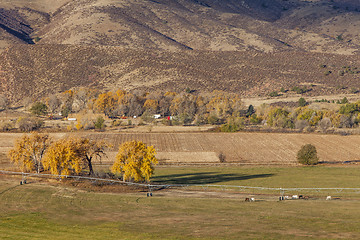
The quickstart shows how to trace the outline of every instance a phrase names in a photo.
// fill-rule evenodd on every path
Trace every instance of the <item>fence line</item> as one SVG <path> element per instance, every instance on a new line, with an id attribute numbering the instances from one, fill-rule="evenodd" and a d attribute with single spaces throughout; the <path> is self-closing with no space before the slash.
<path id="1" fill-rule="evenodd" d="M 197 187 L 201 187 L 202 189 L 206 189 L 210 187 L 213 188 L 227 189 L 250 190 L 261 190 L 276 191 L 280 191 L 280 194 L 284 194 L 284 192 L 301 191 L 314 191 L 318 192 L 323 191 L 333 191 L 340 192 L 347 191 L 356 192 L 360 193 L 360 188 L 282 188 L 278 187 L 274 188 L 268 187 L 241 186 L 233 185 L 225 185 L 203 184 L 151 184 L 141 183 L 125 182 L 120 180 L 90 177 L 80 176 L 64 175 L 42 174 L 32 173 L 16 172 L 10 171 L 0 170 L 0 174 L 17 175 L 37 177 L 41 177 L 56 178 L 60 179 L 64 178 L 83 179 L 93 181 L 100 181 L 114 183 L 118 183 L 135 186 L 148 187 L 150 190 L 154 188 L 176 188 Z"/>

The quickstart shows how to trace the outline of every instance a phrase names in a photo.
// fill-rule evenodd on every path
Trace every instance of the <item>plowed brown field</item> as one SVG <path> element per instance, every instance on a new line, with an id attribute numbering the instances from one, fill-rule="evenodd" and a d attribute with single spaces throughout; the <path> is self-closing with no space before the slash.
<path id="1" fill-rule="evenodd" d="M 159 158 L 164 158 L 169 162 L 182 162 L 178 160 L 183 158 L 183 162 L 215 162 L 214 157 L 222 152 L 226 157 L 226 161 L 230 162 L 248 164 L 281 164 L 290 165 L 297 164 L 296 154 L 302 145 L 309 143 L 314 144 L 317 148 L 320 161 L 327 162 L 336 162 L 353 161 L 360 160 L 360 136 L 356 135 L 347 136 L 333 135 L 309 134 L 291 134 L 269 133 L 92 133 L 85 135 L 91 138 L 106 140 L 113 144 L 115 152 L 117 150 L 117 146 L 123 142 L 136 139 L 155 146 L 159 154 Z M 195 153 L 192 159 L 187 153 Z M 212 152 L 216 155 L 208 154 Z"/>
<path id="2" fill-rule="evenodd" d="M 356 164 L 360 157 L 360 135 L 354 135 L 347 136 L 333 135 L 309 134 L 253 133 L 109 133 L 104 133 L 69 133 L 68 135 L 84 136 L 95 139 L 102 139 L 111 143 L 114 147 L 108 154 L 108 158 L 103 160 L 109 163 L 113 161 L 118 147 L 122 142 L 133 140 L 141 140 L 148 144 L 155 146 L 160 160 L 170 163 L 211 163 L 220 162 L 217 156 L 222 152 L 226 157 L 226 162 L 244 164 L 262 164 L 267 165 L 271 164 L 290 165 L 297 165 L 296 154 L 303 144 L 311 143 L 315 145 L 317 149 L 319 157 L 322 162 L 340 163 L 346 161 L 351 161 Z M 2 168 L 10 166 L 6 153 L 13 145 L 14 140 L 23 134 L 0 134 L 0 168 Z M 62 133 L 50 134 L 55 138 L 63 137 L 67 135 Z"/>

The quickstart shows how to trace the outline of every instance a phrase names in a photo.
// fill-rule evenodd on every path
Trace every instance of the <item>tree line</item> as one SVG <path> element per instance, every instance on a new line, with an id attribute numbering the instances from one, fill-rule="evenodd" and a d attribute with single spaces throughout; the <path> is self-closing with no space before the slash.
<path id="1" fill-rule="evenodd" d="M 54 114 L 59 113 L 63 116 L 67 116 L 71 113 L 76 113 L 84 110 L 91 110 L 96 113 L 101 113 L 110 118 L 125 116 L 126 117 L 143 116 L 145 120 L 148 116 L 150 118 L 155 114 L 159 114 L 162 116 L 173 116 L 173 119 L 180 124 L 188 124 L 192 123 L 201 124 L 212 124 L 225 122 L 226 118 L 232 116 L 240 116 L 242 107 L 241 97 L 237 94 L 220 91 L 214 91 L 210 93 L 196 93 L 189 91 L 179 92 L 151 93 L 139 91 L 128 91 L 122 90 L 102 92 L 94 89 L 89 89 L 81 88 L 79 89 L 69 90 L 57 95 L 53 95 L 31 104 L 30 111 L 37 115 Z"/>
<path id="2" fill-rule="evenodd" d="M 14 148 L 9 151 L 10 160 L 20 168 L 24 172 L 34 172 L 38 173 L 47 171 L 55 175 L 76 175 L 87 174 L 91 176 L 95 175 L 93 164 L 95 159 L 100 160 L 105 154 L 105 150 L 112 146 L 103 141 L 92 140 L 87 138 L 72 138 L 60 139 L 55 141 L 46 134 L 32 133 L 29 135 L 25 135 L 15 141 Z M 156 152 L 153 146 L 148 146 L 144 143 L 139 141 L 126 142 L 119 146 L 118 152 L 111 170 L 112 174 L 121 174 L 123 181 L 149 181 L 150 178 L 154 171 L 154 167 L 158 162 L 155 156 Z"/>

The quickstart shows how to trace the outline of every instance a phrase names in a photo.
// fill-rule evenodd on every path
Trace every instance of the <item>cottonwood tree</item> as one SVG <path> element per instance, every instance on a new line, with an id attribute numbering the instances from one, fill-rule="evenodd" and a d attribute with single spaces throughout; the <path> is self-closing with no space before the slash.
<path id="1" fill-rule="evenodd" d="M 58 141 L 51 145 L 44 159 L 44 168 L 51 171 L 52 174 L 70 175 L 70 174 L 74 173 L 78 174 L 82 172 L 83 169 L 88 169 L 89 175 L 93 175 L 94 173 L 92 162 L 93 162 L 94 158 L 101 159 L 101 157 L 105 155 L 105 150 L 109 145 L 103 141 L 91 140 L 87 138 L 71 138 L 69 139 L 62 139 Z"/>
<path id="2" fill-rule="evenodd" d="M 44 135 L 36 133 L 32 133 L 30 136 L 26 135 L 16 140 L 14 148 L 9 151 L 9 156 L 12 162 L 13 162 L 21 167 L 22 171 L 31 171 L 36 170 L 37 174 L 42 170 L 43 166 L 42 161 L 46 151 L 50 145 L 52 141 L 48 135 Z"/>
<path id="3" fill-rule="evenodd" d="M 111 92 L 107 92 L 107 93 L 100 94 L 94 103 L 95 109 L 100 112 L 105 114 L 107 116 L 112 116 L 113 112 L 118 104 L 118 95 Z"/>
<path id="4" fill-rule="evenodd" d="M 97 159 L 101 160 L 102 157 L 105 156 L 105 150 L 109 147 L 110 147 L 106 142 L 102 141 L 91 140 L 87 138 L 82 138 L 73 140 L 74 142 L 74 146 L 76 149 L 77 154 L 83 161 L 83 162 L 87 169 L 88 167 L 89 175 L 93 175 L 94 173 L 93 166 L 93 162 L 94 158 Z"/>
<path id="5" fill-rule="evenodd" d="M 148 146 L 143 142 L 133 140 L 135 141 L 126 142 L 119 146 L 119 150 L 114 163 L 111 170 L 114 174 L 121 173 L 124 181 L 133 180 L 136 182 L 143 181 L 148 181 L 152 175 L 154 171 L 154 167 L 158 162 L 155 156 L 156 152 L 154 146 Z"/>
<path id="6" fill-rule="evenodd" d="M 76 142 L 72 139 L 62 139 L 53 143 L 48 149 L 44 157 L 43 161 L 43 165 L 45 170 L 50 170 L 51 173 L 55 175 L 69 175 L 74 172 L 79 174 L 82 170 L 82 160 L 77 151 Z"/>

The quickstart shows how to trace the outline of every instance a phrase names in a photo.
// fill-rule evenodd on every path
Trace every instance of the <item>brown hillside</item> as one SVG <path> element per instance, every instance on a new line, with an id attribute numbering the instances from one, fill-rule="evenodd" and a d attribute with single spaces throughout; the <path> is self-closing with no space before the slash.
<path id="1" fill-rule="evenodd" d="M 346 54 L 355 54 L 359 48 L 359 31 L 356 27 L 347 28 L 352 21 L 355 27 L 360 14 L 357 10 L 360 6 L 356 1 L 314 1 L 250 0 L 237 1 L 231 0 L 216 1 L 212 0 L 178 0 L 136 1 L 84 0 L 73 1 L 69 0 L 56 1 L 52 0 L 46 1 L 42 0 L 9 2 L 0 0 L 0 6 L 5 15 L 0 13 L 0 27 L 16 37 L 31 43 L 35 36 L 42 40 L 38 43 L 51 44 L 73 44 L 119 46 L 130 48 L 143 48 L 167 50 L 178 50 L 189 49 L 219 51 L 226 51 L 255 49 L 266 52 L 289 50 L 303 50 L 307 51 Z M 341 40 L 337 39 L 339 35 L 343 36 Z M 24 31 L 24 25 L 28 28 Z"/>
<path id="2" fill-rule="evenodd" d="M 294 0 L 290 1 L 276 0 L 136 0 L 132 1 L 92 0 L 20 0 L 14 1 L 0 0 L 0 71 L 1 91 L 17 101 L 27 96 L 40 97 L 46 94 L 80 86 L 95 87 L 112 90 L 118 88 L 156 90 L 180 90 L 189 87 L 195 90 L 208 91 L 216 89 L 240 93 L 246 96 L 266 95 L 272 91 L 305 84 L 312 90 L 306 94 L 329 94 L 350 90 L 354 92 L 360 88 L 358 68 L 359 58 L 360 30 L 357 26 L 360 20 L 360 2 L 353 0 L 316 0 L 308 1 Z M 348 67 L 349 71 L 342 75 L 343 67 Z"/>
<path id="3" fill-rule="evenodd" d="M 358 80 L 360 73 L 346 73 L 342 76 L 338 75 L 344 66 L 358 67 L 360 69 L 359 63 L 360 57 L 317 53 L 295 52 L 263 53 L 257 51 L 235 52 L 184 51 L 180 52 L 173 52 L 149 50 L 133 50 L 116 47 L 100 47 L 61 45 L 36 45 L 30 46 L 22 45 L 10 48 L 1 54 L 0 65 L 1 90 L 15 100 L 19 100 L 26 96 L 40 97 L 52 92 L 63 91 L 72 87 L 87 86 L 108 89 L 137 89 L 166 91 L 167 90 L 180 91 L 188 87 L 195 90 L 204 91 L 221 90 L 240 93 L 246 96 L 266 95 L 270 92 L 282 88 L 289 89 L 294 86 L 307 85 L 310 95 L 348 91 L 351 87 L 360 89 L 360 84 Z M 349 87 L 344 90 L 342 86 Z M 328 71 L 332 72 L 326 75 Z"/>

